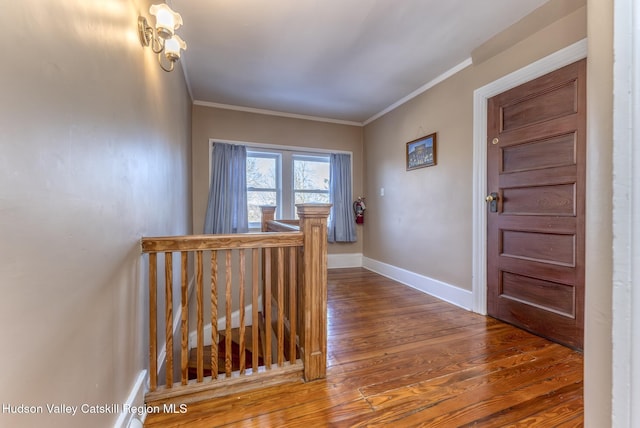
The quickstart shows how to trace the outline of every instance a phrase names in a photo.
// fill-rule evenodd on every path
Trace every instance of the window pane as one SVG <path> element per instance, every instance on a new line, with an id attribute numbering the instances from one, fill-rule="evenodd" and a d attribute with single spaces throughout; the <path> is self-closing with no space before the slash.
<path id="1" fill-rule="evenodd" d="M 294 190 L 329 190 L 329 163 L 327 158 L 316 158 L 319 160 L 311 160 L 307 158 L 303 159 L 294 159 Z"/>
<path id="2" fill-rule="evenodd" d="M 295 204 L 306 203 L 329 203 L 329 194 L 327 193 L 295 192 Z"/>
<path id="3" fill-rule="evenodd" d="M 247 184 L 248 188 L 257 188 L 276 189 L 276 157 L 257 157 L 249 155 L 247 158 Z"/>
<path id="4" fill-rule="evenodd" d="M 294 192 L 294 196 L 295 204 L 306 203 L 329 203 L 329 193 L 299 192 Z M 294 219 L 298 219 L 297 209 L 294 209 Z"/>
<path id="5" fill-rule="evenodd" d="M 255 222 L 261 222 L 261 218 L 260 205 L 276 205 L 276 192 L 268 191 L 247 191 L 248 209 L 248 220 L 250 223 Z"/>

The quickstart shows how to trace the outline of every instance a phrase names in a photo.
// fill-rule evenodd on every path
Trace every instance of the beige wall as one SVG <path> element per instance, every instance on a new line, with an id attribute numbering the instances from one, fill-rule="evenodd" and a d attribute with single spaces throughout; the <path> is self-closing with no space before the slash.
<path id="1" fill-rule="evenodd" d="M 71 405 L 124 403 L 138 375 L 147 365 L 144 313 L 147 300 L 138 282 L 142 271 L 139 242 L 141 236 L 191 233 L 190 142 L 191 105 L 181 70 L 166 74 L 159 67 L 153 54 L 140 46 L 136 33 L 138 12 L 148 10 L 149 1 L 23 0 L 3 4 L 0 23 L 5 32 L 0 42 L 3 58 L 0 112 L 0 310 L 3 350 L 0 356 L 0 403 L 44 406 L 44 415 L 0 415 L 0 426 L 53 426 L 68 427 L 112 426 L 118 414 L 62 416 L 48 415 L 46 405 L 64 403 Z"/>
<path id="2" fill-rule="evenodd" d="M 479 64 L 470 66 L 365 127 L 364 137 L 365 171 L 365 192 L 368 196 L 368 218 L 365 227 L 364 256 L 369 258 L 420 274 L 471 291 L 472 273 L 472 240 L 473 98 L 473 91 L 513 71 L 517 70 L 586 36 L 586 8 L 582 7 L 562 19 L 527 37 L 512 47 Z M 405 151 L 407 142 L 433 132 L 437 132 L 437 166 L 406 172 Z M 384 188 L 384 196 L 380 196 L 380 188 Z"/>
<path id="3" fill-rule="evenodd" d="M 358 126 L 331 123 L 222 109 L 205 106 L 194 105 L 193 112 L 192 144 L 193 162 L 193 218 L 194 230 L 197 234 L 202 232 L 207 203 L 209 183 L 209 139 L 215 139 L 254 143 L 271 144 L 300 147 L 333 150 L 349 151 L 353 153 L 353 194 L 354 198 L 363 193 L 363 183 L 362 128 Z M 329 245 L 329 253 L 362 253 L 362 226 L 357 226 L 359 240 L 355 243 L 337 243 Z"/>

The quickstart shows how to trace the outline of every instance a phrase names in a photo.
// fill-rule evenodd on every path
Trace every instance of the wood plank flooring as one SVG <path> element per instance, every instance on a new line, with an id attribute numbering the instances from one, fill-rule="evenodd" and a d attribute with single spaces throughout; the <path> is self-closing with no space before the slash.
<path id="1" fill-rule="evenodd" d="M 364 269 L 357 268 L 329 270 L 328 331 L 328 370 L 326 379 L 308 383 L 296 383 L 188 405 L 186 414 L 149 414 L 144 427 L 299 427 L 304 428 L 327 427 L 575 427 L 583 426 L 583 358 L 581 354 L 493 319 L 468 312 Z"/>

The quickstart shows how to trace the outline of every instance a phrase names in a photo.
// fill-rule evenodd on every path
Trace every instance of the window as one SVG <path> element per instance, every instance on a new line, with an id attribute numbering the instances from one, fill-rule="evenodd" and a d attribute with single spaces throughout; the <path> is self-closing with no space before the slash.
<path id="1" fill-rule="evenodd" d="M 247 179 L 249 224 L 250 228 L 259 228 L 261 220 L 259 205 L 277 205 L 276 218 L 297 219 L 295 204 L 312 202 L 329 203 L 329 155 L 320 153 L 308 153 L 271 149 L 247 148 Z"/>
<path id="2" fill-rule="evenodd" d="M 281 198 L 280 174 L 281 156 L 276 153 L 247 152 L 247 157 L 246 173 L 247 175 L 247 191 L 248 219 L 250 227 L 254 227 L 260 223 L 261 219 L 260 205 L 278 205 Z"/>
<path id="3" fill-rule="evenodd" d="M 293 155 L 293 188 L 294 204 L 307 203 L 329 203 L 329 160 L 327 156 L 323 156 Z"/>

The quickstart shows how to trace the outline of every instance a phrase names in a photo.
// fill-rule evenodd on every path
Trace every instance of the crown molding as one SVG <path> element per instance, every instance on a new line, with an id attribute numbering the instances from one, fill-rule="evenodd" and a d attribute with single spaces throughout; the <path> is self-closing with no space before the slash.
<path id="1" fill-rule="evenodd" d="M 471 58 L 467 58 L 467 59 L 443 73 L 411 93 L 402 98 L 378 113 L 363 122 L 365 126 L 393 110 L 430 89 L 439 83 L 458 73 L 472 64 Z"/>
<path id="2" fill-rule="evenodd" d="M 241 106 L 217 103 L 198 100 L 195 100 L 192 104 L 202 106 L 216 108 L 253 113 L 259 114 L 291 118 L 330 123 L 352 126 L 362 127 L 364 123 L 360 122 L 342 120 L 322 117 L 297 114 L 277 111 L 264 109 L 260 109 Z"/>

